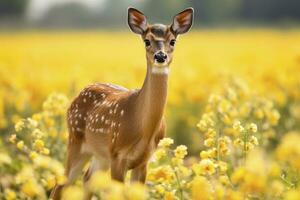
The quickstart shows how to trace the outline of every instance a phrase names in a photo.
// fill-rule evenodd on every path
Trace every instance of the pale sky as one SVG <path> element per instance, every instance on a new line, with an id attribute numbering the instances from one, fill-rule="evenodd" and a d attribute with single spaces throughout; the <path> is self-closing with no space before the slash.
<path id="1" fill-rule="evenodd" d="M 31 20 L 37 20 L 41 18 L 52 6 L 56 6 L 56 5 L 68 3 L 73 2 L 82 4 L 86 6 L 91 9 L 98 9 L 98 11 L 106 0 L 30 0 L 26 13 L 26 17 Z"/>

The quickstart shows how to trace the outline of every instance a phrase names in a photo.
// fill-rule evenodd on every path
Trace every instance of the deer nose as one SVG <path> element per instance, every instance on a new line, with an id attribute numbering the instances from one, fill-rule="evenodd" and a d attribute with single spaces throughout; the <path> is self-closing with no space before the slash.
<path id="1" fill-rule="evenodd" d="M 159 63 L 164 63 L 167 58 L 167 55 L 161 51 L 157 52 L 154 56 L 154 59 Z"/>

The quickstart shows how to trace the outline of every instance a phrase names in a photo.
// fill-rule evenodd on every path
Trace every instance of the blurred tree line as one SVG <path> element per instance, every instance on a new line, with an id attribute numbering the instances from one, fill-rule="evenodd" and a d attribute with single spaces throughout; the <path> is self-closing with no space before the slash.
<path id="1" fill-rule="evenodd" d="M 27 0 L 1 0 L 0 3 L 0 17 L 19 17 L 23 15 L 25 8 L 28 2 Z"/>
<path id="2" fill-rule="evenodd" d="M 68 1 L 64 4 L 59 4 L 48 9 L 41 19 L 33 22 L 25 18 L 25 13 L 30 0 L 0 0 L 0 23 L 4 21 L 12 22 L 20 22 L 30 24 L 35 26 L 62 27 L 119 27 L 125 25 L 126 13 L 127 6 L 133 6 L 140 9 L 150 16 L 152 22 L 160 21 L 170 23 L 170 18 L 177 12 L 186 7 L 192 6 L 196 9 L 195 19 L 196 25 L 217 25 L 244 24 L 248 25 L 255 24 L 260 24 L 264 25 L 268 24 L 275 25 L 279 23 L 299 23 L 300 17 L 300 0 L 208 0 L 119 0 L 106 0 L 100 5 L 98 10 L 96 9 L 91 10 L 87 7 L 75 1 Z"/>

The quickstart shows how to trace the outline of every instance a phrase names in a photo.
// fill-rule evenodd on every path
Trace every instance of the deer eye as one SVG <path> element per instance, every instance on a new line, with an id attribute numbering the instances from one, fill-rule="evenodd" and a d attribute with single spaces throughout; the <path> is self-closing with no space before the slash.
<path id="1" fill-rule="evenodd" d="M 150 40 L 146 39 L 143 41 L 145 42 L 145 46 L 148 47 L 150 46 Z"/>
<path id="2" fill-rule="evenodd" d="M 173 39 L 170 41 L 170 45 L 173 46 L 174 46 L 176 41 L 177 40 Z"/>

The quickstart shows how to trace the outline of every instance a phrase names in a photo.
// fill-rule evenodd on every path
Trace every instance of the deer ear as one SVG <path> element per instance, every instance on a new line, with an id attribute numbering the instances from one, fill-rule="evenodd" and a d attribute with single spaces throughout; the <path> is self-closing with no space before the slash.
<path id="1" fill-rule="evenodd" d="M 173 18 L 173 22 L 171 26 L 171 29 L 176 35 L 181 34 L 188 32 L 192 25 L 193 21 L 193 15 L 194 11 L 193 8 L 188 8 L 183 11 L 179 13 Z"/>
<path id="2" fill-rule="evenodd" d="M 138 34 L 142 34 L 146 31 L 147 27 L 147 21 L 145 15 L 141 12 L 134 8 L 128 8 L 128 24 L 130 28 L 133 32 Z"/>

